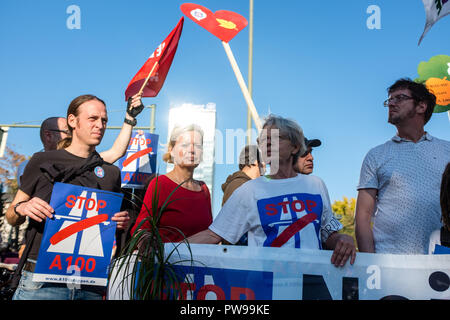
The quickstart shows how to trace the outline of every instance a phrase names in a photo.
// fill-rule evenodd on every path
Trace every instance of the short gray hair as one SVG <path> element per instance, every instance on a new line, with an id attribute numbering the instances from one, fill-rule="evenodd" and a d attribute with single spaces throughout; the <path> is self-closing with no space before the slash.
<path id="1" fill-rule="evenodd" d="M 276 127 L 279 131 L 280 136 L 282 135 L 287 137 L 290 142 L 294 145 L 300 147 L 298 152 L 294 156 L 294 164 L 298 159 L 298 158 L 306 152 L 306 148 L 305 144 L 303 131 L 299 124 L 294 120 L 286 118 L 272 114 L 271 114 L 266 118 L 262 128 L 270 126 Z M 260 137 L 264 131 L 264 130 L 260 132 Z"/>

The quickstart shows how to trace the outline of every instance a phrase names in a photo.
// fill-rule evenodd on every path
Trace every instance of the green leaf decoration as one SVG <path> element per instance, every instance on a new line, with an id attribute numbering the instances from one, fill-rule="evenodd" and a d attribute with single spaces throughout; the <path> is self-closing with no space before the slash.
<path id="1" fill-rule="evenodd" d="M 425 83 L 431 78 L 436 78 L 435 81 L 438 79 L 442 79 L 442 84 L 440 88 L 445 88 L 447 80 L 449 83 L 446 87 L 450 86 L 450 62 L 450 56 L 446 55 L 436 55 L 426 62 L 424 61 L 420 62 L 418 66 L 418 72 L 419 78 L 413 80 L 420 83 Z M 450 103 L 443 103 L 441 104 L 437 104 L 434 109 L 434 113 L 446 112 L 450 110 Z M 447 98 L 443 101 L 449 101 Z M 445 95 L 448 96 L 448 93 Z"/>

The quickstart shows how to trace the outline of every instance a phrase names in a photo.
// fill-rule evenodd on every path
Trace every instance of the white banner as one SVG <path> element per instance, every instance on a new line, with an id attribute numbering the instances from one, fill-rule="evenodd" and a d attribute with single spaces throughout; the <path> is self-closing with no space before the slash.
<path id="1" fill-rule="evenodd" d="M 302 249 L 207 245 L 191 245 L 192 257 L 195 263 L 181 263 L 179 270 L 181 278 L 190 280 L 184 287 L 183 296 L 188 299 L 203 300 L 215 299 L 232 300 L 308 300 L 323 299 L 346 300 L 412 299 L 410 300 L 450 299 L 450 255 L 399 255 L 358 253 L 354 265 L 347 263 L 345 267 L 339 269 L 330 263 L 332 251 L 307 250 Z M 129 294 L 120 282 L 125 278 L 122 273 L 115 282 L 109 281 L 109 300 L 129 299 Z M 188 249 L 183 245 L 173 257 L 173 262 L 192 259 Z M 173 244 L 167 244 L 166 249 L 171 252 Z M 112 279 L 117 275 L 114 269 Z"/>

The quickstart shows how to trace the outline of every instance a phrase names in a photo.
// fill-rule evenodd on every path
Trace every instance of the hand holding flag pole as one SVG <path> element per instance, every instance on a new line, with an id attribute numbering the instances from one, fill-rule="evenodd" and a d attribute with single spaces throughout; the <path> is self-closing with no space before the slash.
<path id="1" fill-rule="evenodd" d="M 247 26 L 248 22 L 244 17 L 232 11 L 220 10 L 214 13 L 203 6 L 191 3 L 185 3 L 181 5 L 181 11 L 196 23 L 210 32 L 221 40 L 228 58 L 236 77 L 249 109 L 258 132 L 261 132 L 261 122 L 255 106 L 233 54 L 228 43 L 235 36 L 243 29 Z"/>
<path id="2" fill-rule="evenodd" d="M 140 89 L 139 92 L 135 95 L 128 97 L 127 113 L 132 117 L 134 118 L 143 110 L 144 106 L 142 103 L 141 99 L 143 91 L 149 80 L 151 76 L 153 76 L 155 68 L 158 64 L 158 62 L 155 62 L 151 70 Z M 133 101 L 135 98 L 139 98 L 139 105 L 135 106 L 133 106 Z"/>
<path id="3" fill-rule="evenodd" d="M 140 95 L 142 95 L 143 91 L 149 80 L 154 74 L 155 69 L 158 65 L 158 61 L 155 61 L 152 68 L 144 82 L 140 89 L 138 93 Z"/>

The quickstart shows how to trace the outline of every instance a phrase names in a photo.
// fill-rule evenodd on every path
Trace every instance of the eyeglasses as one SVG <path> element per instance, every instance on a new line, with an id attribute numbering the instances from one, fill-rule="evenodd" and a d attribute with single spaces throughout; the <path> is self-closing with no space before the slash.
<path id="1" fill-rule="evenodd" d="M 397 104 L 403 101 L 411 99 L 416 99 L 413 97 L 408 96 L 401 94 L 398 95 L 394 97 L 389 98 L 383 102 L 383 105 L 386 107 L 390 105 L 388 104 Z"/>
<path id="2" fill-rule="evenodd" d="M 70 133 L 70 131 L 68 130 L 50 129 L 46 129 L 49 131 L 64 133 L 67 135 L 71 134 Z"/>
<path id="3" fill-rule="evenodd" d="M 312 148 L 310 147 L 306 148 L 308 149 L 299 157 L 303 158 L 310 154 L 311 152 L 312 154 Z"/>

